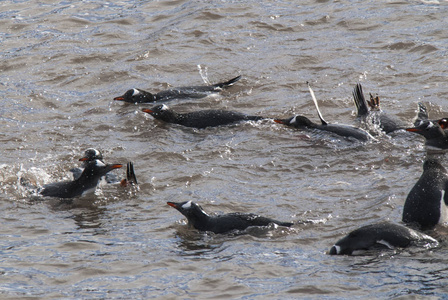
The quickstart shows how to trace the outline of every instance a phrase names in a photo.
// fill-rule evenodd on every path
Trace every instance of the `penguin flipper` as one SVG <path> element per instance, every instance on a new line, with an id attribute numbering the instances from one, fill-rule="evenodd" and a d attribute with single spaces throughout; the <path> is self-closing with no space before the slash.
<path id="1" fill-rule="evenodd" d="M 219 83 L 213 85 L 213 87 L 218 88 L 224 88 L 228 87 L 232 85 L 241 79 L 241 75 L 227 81 Z"/>
<path id="2" fill-rule="evenodd" d="M 328 124 L 324 119 L 320 111 L 314 92 L 311 87 L 308 81 L 307 83 L 308 87 L 313 100 L 315 106 L 320 120 L 321 120 L 322 125 L 328 125 Z"/>

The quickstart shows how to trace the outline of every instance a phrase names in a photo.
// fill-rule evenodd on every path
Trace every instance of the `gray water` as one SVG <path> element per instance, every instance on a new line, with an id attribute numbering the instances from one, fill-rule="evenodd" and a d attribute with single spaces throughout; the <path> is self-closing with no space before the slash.
<path id="1" fill-rule="evenodd" d="M 355 228 L 382 220 L 400 222 L 404 199 L 420 175 L 426 153 L 422 138 L 403 131 L 387 136 L 379 133 L 375 142 L 359 143 L 328 135 L 286 128 L 269 120 L 201 130 L 160 123 L 140 110 L 151 105 L 129 105 L 111 100 L 134 87 L 156 92 L 170 87 L 214 83 L 242 75 L 243 79 L 217 97 L 172 101 L 169 105 L 180 111 L 219 108 L 272 117 L 289 117 L 297 112 L 318 121 L 305 81 L 311 82 L 326 121 L 357 125 L 351 93 L 357 81 L 362 83 L 365 93 L 379 94 L 385 111 L 411 124 L 419 101 L 426 103 L 431 118 L 446 117 L 446 80 L 448 36 L 446 28 L 447 4 L 443 1 L 121 1 L 1 1 L 0 6 L 0 85 L 2 93 L 0 147 L 0 220 L 0 298 L 112 299 L 125 298 L 201 299 L 370 298 L 445 298 L 448 291 L 446 229 L 442 225 L 429 234 L 443 238 L 441 246 L 430 250 L 413 248 L 358 256 L 333 257 L 326 254 L 333 243 Z M 82 197 L 69 204 L 56 200 L 34 201 L 18 182 L 22 176 L 39 185 L 71 178 L 68 170 L 78 165 L 85 148 L 101 148 L 108 163 L 134 162 L 139 188 L 124 189 L 113 185 L 102 186 L 94 195 Z M 250 212 L 297 223 L 291 229 L 279 228 L 254 229 L 243 235 L 217 235 L 200 233 L 186 226 L 185 218 L 165 201 L 197 201 L 209 213 Z M 115 173 L 123 177 L 125 169 Z"/>

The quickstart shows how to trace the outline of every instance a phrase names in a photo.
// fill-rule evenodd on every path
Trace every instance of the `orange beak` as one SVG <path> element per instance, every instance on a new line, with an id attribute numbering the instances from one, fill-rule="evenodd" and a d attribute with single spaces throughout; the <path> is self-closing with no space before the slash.
<path id="1" fill-rule="evenodd" d="M 167 202 L 168 205 L 172 207 L 177 208 L 177 205 L 175 203 L 171 202 Z"/>

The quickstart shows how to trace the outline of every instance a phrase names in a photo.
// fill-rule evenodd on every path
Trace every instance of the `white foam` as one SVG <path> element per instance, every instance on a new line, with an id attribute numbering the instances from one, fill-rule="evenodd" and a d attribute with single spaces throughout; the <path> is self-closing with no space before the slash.
<path id="1" fill-rule="evenodd" d="M 90 194 L 94 194 L 96 190 L 96 187 L 92 188 L 91 188 L 84 191 L 81 195 L 82 196 L 88 195 Z"/>

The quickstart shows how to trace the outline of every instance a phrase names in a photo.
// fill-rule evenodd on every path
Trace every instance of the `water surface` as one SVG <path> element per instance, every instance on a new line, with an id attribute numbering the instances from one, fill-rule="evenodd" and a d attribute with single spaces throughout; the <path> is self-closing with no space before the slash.
<path id="1" fill-rule="evenodd" d="M 117 298 L 244 298 L 344 298 L 445 297 L 447 290 L 446 228 L 439 227 L 431 234 L 441 238 L 442 246 L 433 250 L 413 249 L 352 257 L 335 257 L 325 254 L 334 242 L 356 227 L 384 220 L 400 222 L 404 199 L 420 175 L 426 152 L 421 138 L 405 132 L 377 136 L 377 141 L 364 144 L 314 132 L 299 131 L 266 121 L 199 130 L 164 124 L 141 112 L 142 105 L 115 103 L 112 99 L 135 87 L 156 92 L 170 87 L 220 82 L 242 74 L 244 78 L 220 96 L 169 103 L 179 111 L 221 108 L 270 117 L 288 117 L 298 113 L 318 121 L 305 81 L 311 82 L 326 121 L 357 125 L 351 94 L 356 83 L 362 82 L 365 93 L 379 94 L 385 111 L 411 124 L 419 101 L 425 102 L 432 118 L 446 117 L 446 1 L 302 1 L 298 4 L 284 1 L 133 1 L 107 2 L 1 1 L 0 6 L 0 84 L 2 92 L 0 147 L 0 200 L 1 238 L 0 294 L 2 298 L 64 298 L 68 299 Z M 108 163 L 134 162 L 140 184 L 138 189 L 123 189 L 116 186 L 103 186 L 97 193 L 64 205 L 57 201 L 31 201 L 27 191 L 18 184 L 21 176 L 40 184 L 71 178 L 68 170 L 77 165 L 85 148 L 101 148 Z M 166 201 L 198 201 L 208 212 L 253 212 L 298 224 L 289 229 L 279 227 L 250 231 L 244 235 L 216 235 L 199 233 L 187 227 L 183 215 L 166 205 Z"/>

